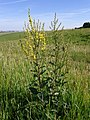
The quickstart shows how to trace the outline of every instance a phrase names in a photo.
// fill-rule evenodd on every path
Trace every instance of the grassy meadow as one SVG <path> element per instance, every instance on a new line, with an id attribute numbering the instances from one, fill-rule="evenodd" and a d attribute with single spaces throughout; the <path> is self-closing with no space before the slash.
<path id="1" fill-rule="evenodd" d="M 24 34 L 23 32 L 11 33 L 0 33 L 0 120 L 90 120 L 90 29 L 75 29 L 70 30 L 63 30 L 62 33 L 63 34 L 62 39 L 60 46 L 64 46 L 63 45 L 67 48 L 66 52 L 68 57 L 67 58 L 67 64 L 68 72 L 64 74 L 61 69 L 61 78 L 62 84 L 60 81 L 60 87 L 58 82 L 57 85 L 60 89 L 59 96 L 52 96 L 48 95 L 48 92 L 49 84 L 47 80 L 48 86 L 45 82 L 45 84 L 44 88 L 39 89 L 36 85 L 35 88 L 29 87 L 29 86 L 35 82 L 32 81 L 35 81 L 33 75 L 31 71 L 32 67 L 29 60 L 27 58 L 23 52 L 20 45 L 20 40 L 24 40 Z M 46 68 L 49 70 L 53 71 L 54 67 L 50 68 L 47 66 L 50 66 L 49 62 L 49 51 L 52 50 L 52 55 L 53 53 L 53 42 L 51 38 L 52 32 L 46 32 L 47 39 L 46 44 L 47 49 L 46 52 L 45 62 L 48 63 Z M 54 73 L 48 73 L 43 71 L 43 73 L 41 73 L 42 79 L 43 77 L 46 81 L 45 75 L 48 78 L 55 75 Z M 61 32 L 62 31 L 58 31 L 58 38 L 59 42 L 61 40 L 61 36 L 59 36 Z M 37 93 L 37 89 L 39 91 L 41 90 L 44 95 L 40 94 L 42 93 L 40 92 Z M 62 57 L 58 58 L 59 61 L 62 60 L 63 54 Z M 50 86 L 52 82 L 51 80 Z M 44 96 L 44 98 L 40 98 Z M 51 60 L 53 59 L 52 57 Z"/>

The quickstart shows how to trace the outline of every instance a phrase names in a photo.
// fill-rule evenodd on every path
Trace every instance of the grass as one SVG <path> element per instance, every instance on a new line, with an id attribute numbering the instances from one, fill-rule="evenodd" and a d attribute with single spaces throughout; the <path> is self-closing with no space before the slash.
<path id="1" fill-rule="evenodd" d="M 24 38 L 24 36 L 23 32 L 16 32 L 12 33 L 10 32 L 6 32 L 4 33 L 0 33 L 0 41 L 11 41 L 9 40 L 13 41 L 11 40 L 17 40 L 21 38 Z"/>
<path id="2" fill-rule="evenodd" d="M 9 34 L 1 34 L 0 37 L 0 119 L 3 120 L 39 120 L 55 120 L 53 116 L 54 116 L 53 112 L 49 112 L 49 106 L 47 106 L 48 108 L 47 114 L 45 117 L 45 111 L 39 102 L 35 103 L 33 100 L 31 105 L 31 99 L 32 99 L 30 94 L 29 83 L 30 85 L 32 79 L 31 68 L 30 64 L 26 57 L 23 53 L 20 47 L 19 43 L 19 39 L 23 39 L 25 34 L 21 33 L 11 33 Z M 62 89 L 62 94 L 60 99 L 58 99 L 59 101 L 59 110 L 58 115 L 61 116 L 57 119 L 60 120 L 90 120 L 90 29 L 80 29 L 75 30 L 64 30 L 63 32 L 64 36 L 63 40 L 68 44 L 68 54 L 69 58 L 68 62 L 69 72 L 67 75 L 67 82 L 63 88 Z M 47 33 L 47 37 L 49 40 L 48 45 L 53 46 L 52 42 L 50 37 L 51 33 Z"/>
<path id="3" fill-rule="evenodd" d="M 65 34 L 66 38 L 69 37 L 69 39 L 70 39 L 72 43 L 79 45 L 82 45 L 80 44 L 84 45 L 88 45 L 89 44 L 90 46 L 90 29 L 88 28 L 84 29 L 77 29 L 73 30 L 75 29 L 69 30 L 68 31 L 66 30 L 64 34 Z M 66 35 L 69 34 L 69 36 Z"/>

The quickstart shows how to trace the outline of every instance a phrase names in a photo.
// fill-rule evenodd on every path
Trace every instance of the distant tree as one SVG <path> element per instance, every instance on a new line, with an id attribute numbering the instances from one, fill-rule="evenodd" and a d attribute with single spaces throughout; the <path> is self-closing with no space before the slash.
<path id="1" fill-rule="evenodd" d="M 90 22 L 86 22 L 83 24 L 83 28 L 90 28 Z"/>

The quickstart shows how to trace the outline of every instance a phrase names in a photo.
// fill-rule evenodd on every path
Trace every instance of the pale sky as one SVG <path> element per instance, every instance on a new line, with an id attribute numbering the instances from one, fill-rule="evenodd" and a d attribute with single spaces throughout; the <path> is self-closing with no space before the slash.
<path id="1" fill-rule="evenodd" d="M 24 25 L 24 21 L 27 21 L 28 19 L 28 8 L 30 8 L 31 14 L 32 17 L 37 20 L 40 19 L 41 22 L 45 22 L 45 29 L 48 29 L 49 24 L 50 26 L 50 21 L 53 19 L 55 11 L 57 13 L 57 17 L 64 27 L 65 28 L 73 28 L 77 27 L 82 26 L 84 22 L 90 22 L 90 0 L 0 0 L 0 31 L 3 30 L 23 30 Z"/>

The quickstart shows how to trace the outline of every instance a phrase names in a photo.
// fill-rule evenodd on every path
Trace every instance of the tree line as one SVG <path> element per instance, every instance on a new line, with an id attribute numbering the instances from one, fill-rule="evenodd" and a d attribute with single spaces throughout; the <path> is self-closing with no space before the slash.
<path id="1" fill-rule="evenodd" d="M 90 22 L 85 22 L 82 27 L 76 28 L 75 26 L 75 29 L 86 28 L 90 28 Z"/>

